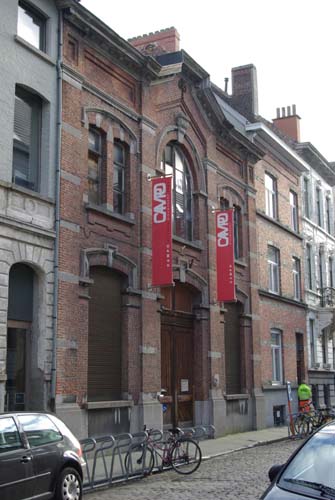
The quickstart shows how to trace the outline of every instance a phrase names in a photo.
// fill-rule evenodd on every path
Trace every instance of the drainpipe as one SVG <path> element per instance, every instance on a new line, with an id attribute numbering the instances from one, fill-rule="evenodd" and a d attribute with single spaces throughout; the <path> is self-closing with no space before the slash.
<path id="1" fill-rule="evenodd" d="M 56 374 L 57 352 L 57 335 L 58 313 L 58 294 L 59 268 L 58 264 L 59 260 L 59 246 L 60 224 L 60 185 L 61 163 L 61 143 L 62 121 L 62 61 L 63 39 L 63 11 L 59 9 L 58 20 L 58 43 L 57 66 L 57 118 L 56 155 L 55 162 L 56 166 L 55 179 L 55 234 L 54 259 L 54 282 L 53 305 L 53 312 L 52 316 L 53 320 L 52 357 L 51 372 L 50 407 L 51 411 L 55 412 L 56 408 Z"/>

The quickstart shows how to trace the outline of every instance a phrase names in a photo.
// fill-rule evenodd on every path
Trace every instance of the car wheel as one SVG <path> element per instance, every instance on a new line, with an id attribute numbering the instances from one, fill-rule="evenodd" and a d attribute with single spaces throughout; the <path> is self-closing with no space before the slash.
<path id="1" fill-rule="evenodd" d="M 61 471 L 57 481 L 55 500 L 82 500 L 82 480 L 79 474 L 75 468 L 67 467 Z"/>

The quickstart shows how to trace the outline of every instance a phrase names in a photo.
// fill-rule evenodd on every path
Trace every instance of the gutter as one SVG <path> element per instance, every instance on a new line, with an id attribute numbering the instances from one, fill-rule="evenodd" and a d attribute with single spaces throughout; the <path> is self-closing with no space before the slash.
<path id="1" fill-rule="evenodd" d="M 55 179 L 55 232 L 56 234 L 54 250 L 54 282 L 53 305 L 53 312 L 52 316 L 53 324 L 52 351 L 51 374 L 50 403 L 50 410 L 55 413 L 56 405 L 56 381 L 57 359 L 57 337 L 58 315 L 59 274 L 59 246 L 60 224 L 60 185 L 61 163 L 61 144 L 62 122 L 62 60 L 63 38 L 63 11 L 59 9 L 58 22 L 58 44 L 57 67 L 57 118 L 56 157 L 55 162 L 56 166 Z"/>
<path id="2" fill-rule="evenodd" d="M 245 129 L 247 133 L 252 134 L 257 134 L 266 143 L 262 146 L 265 147 L 268 145 L 273 147 L 275 151 L 281 152 L 285 160 L 292 164 L 300 173 L 309 171 L 310 169 L 307 163 L 292 149 L 279 137 L 269 128 L 261 122 L 254 123 L 249 123 L 245 125 Z"/>

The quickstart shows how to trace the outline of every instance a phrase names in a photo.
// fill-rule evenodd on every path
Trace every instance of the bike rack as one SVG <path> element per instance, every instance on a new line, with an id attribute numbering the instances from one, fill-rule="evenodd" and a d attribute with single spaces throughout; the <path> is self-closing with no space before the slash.
<path id="1" fill-rule="evenodd" d="M 95 489 L 101 487 L 111 486 L 114 484 L 131 480 L 145 477 L 147 473 L 146 465 L 146 447 L 148 436 L 146 430 L 135 434 L 125 433 L 114 436 L 110 435 L 93 438 L 84 439 L 80 441 L 85 462 L 83 487 L 84 491 Z M 198 426 L 180 429 L 179 436 L 185 436 L 190 437 L 196 441 L 214 436 L 215 430 L 214 426 L 209 425 L 207 426 Z M 169 431 L 160 431 L 159 429 L 150 431 L 150 439 L 156 443 L 161 443 L 163 447 L 171 435 Z M 154 448 L 154 471 L 161 471 L 171 469 L 163 464 L 158 465 L 158 455 L 160 459 L 159 453 Z M 136 460 L 134 453 L 143 447 L 143 456 L 140 461 Z M 129 457 L 129 464 L 126 468 L 125 461 L 127 453 Z"/>

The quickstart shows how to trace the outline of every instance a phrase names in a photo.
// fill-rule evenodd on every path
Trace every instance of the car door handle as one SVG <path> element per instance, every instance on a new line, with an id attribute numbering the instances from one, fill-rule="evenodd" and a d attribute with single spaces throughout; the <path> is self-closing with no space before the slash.
<path id="1" fill-rule="evenodd" d="M 20 462 L 23 463 L 27 463 L 31 461 L 32 459 L 32 457 L 30 456 L 22 456 Z"/>

